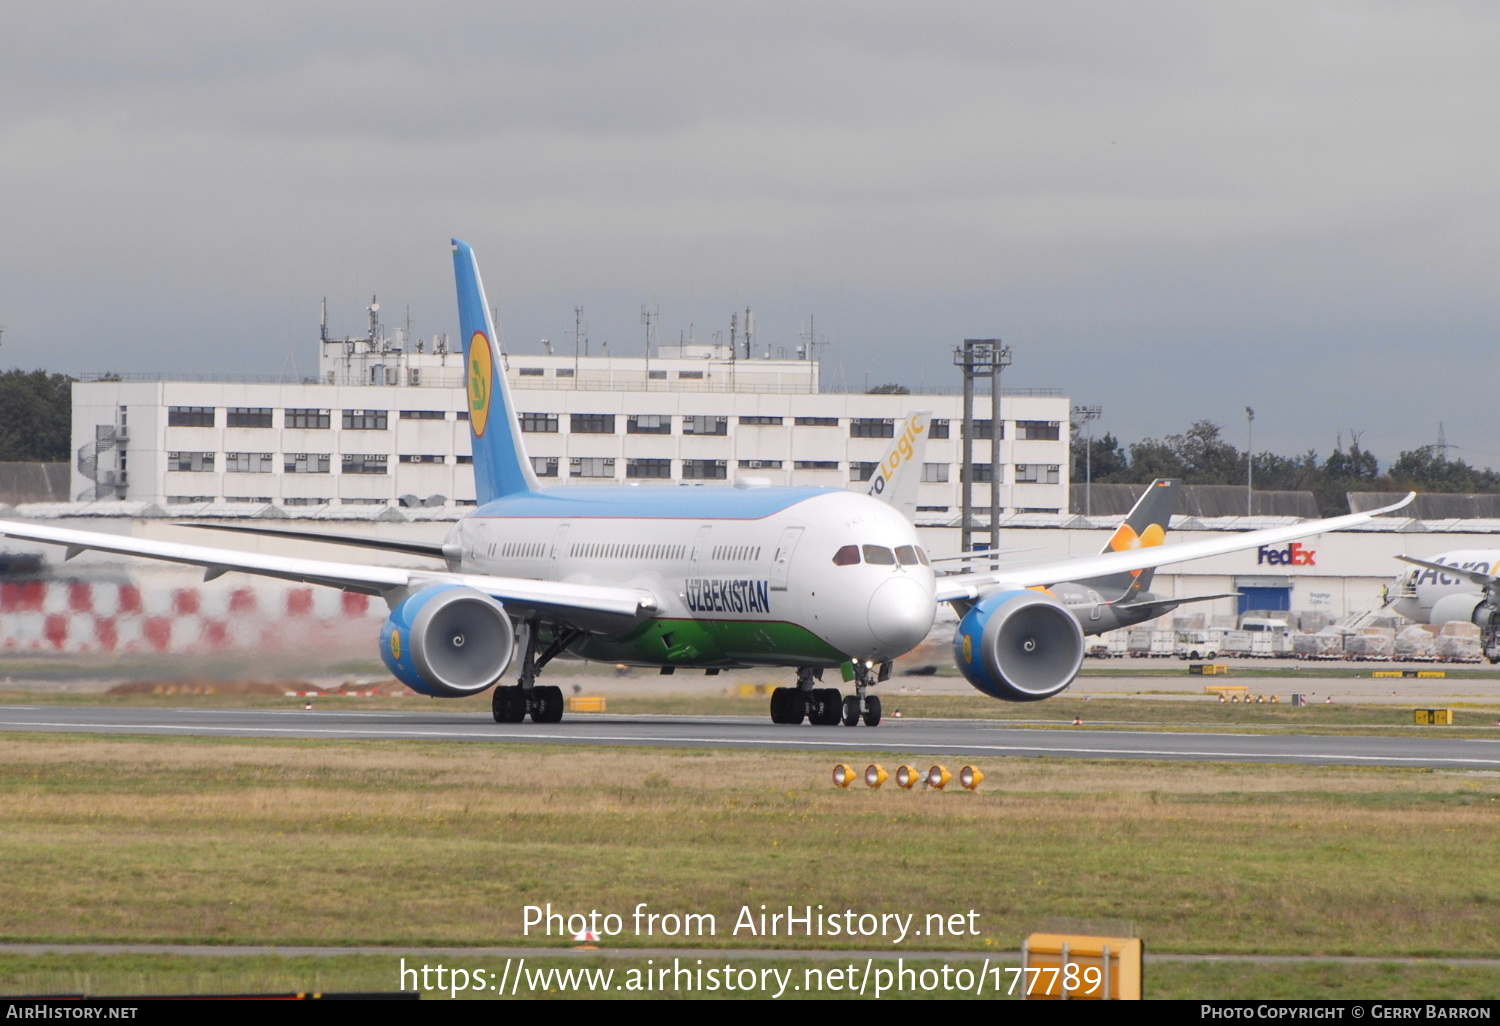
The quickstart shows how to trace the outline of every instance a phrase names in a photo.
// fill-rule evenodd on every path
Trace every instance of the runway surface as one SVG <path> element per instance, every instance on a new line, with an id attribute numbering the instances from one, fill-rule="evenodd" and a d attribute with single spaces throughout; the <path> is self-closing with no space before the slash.
<path id="1" fill-rule="evenodd" d="M 553 725 L 500 725 L 481 715 L 406 711 L 380 712 L 179 708 L 142 708 L 18 705 L 0 707 L 0 731 L 290 738 L 333 740 L 385 739 L 421 741 L 746 748 L 844 753 L 890 753 L 918 758 L 1053 757 L 1428 767 L 1461 770 L 1500 770 L 1500 738 L 1489 740 L 1428 736 L 1394 737 L 1248 734 L 1090 730 L 1086 728 L 1026 729 L 973 720 L 889 719 L 877 728 L 777 726 L 759 717 L 581 715 Z"/>

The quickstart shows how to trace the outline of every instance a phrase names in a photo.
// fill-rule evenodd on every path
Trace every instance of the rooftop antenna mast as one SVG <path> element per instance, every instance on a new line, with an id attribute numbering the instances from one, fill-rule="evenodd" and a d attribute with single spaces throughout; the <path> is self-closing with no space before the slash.
<path id="1" fill-rule="evenodd" d="M 578 304 L 575 308 L 575 349 L 574 388 L 578 388 L 578 377 L 580 348 L 586 346 L 583 335 L 583 324 L 582 319 L 584 307 Z"/>
<path id="2" fill-rule="evenodd" d="M 753 311 L 747 306 L 745 311 L 744 332 L 745 358 L 750 360 L 752 349 L 752 340 L 755 330 Z"/>
<path id="3" fill-rule="evenodd" d="M 320 322 L 320 341 L 324 342 L 328 342 L 327 311 L 327 299 L 325 295 L 321 303 Z"/>
<path id="4" fill-rule="evenodd" d="M 652 355 L 654 338 L 654 331 L 659 320 L 659 306 L 649 310 L 643 303 L 641 310 L 641 322 L 645 327 L 645 365 L 647 386 L 649 389 L 650 375 L 650 360 Z"/>

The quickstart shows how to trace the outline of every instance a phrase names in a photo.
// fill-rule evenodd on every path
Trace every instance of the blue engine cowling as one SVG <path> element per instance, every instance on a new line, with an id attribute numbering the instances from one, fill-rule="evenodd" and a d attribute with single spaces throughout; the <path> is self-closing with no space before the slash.
<path id="1" fill-rule="evenodd" d="M 393 609 L 380 632 L 380 653 L 385 664 L 400 681 L 422 694 L 437 697 L 461 697 L 481 692 L 496 682 L 510 665 L 515 646 L 514 627 L 500 602 L 476 589 L 455 585 L 435 585 L 410 595 Z"/>
<path id="2" fill-rule="evenodd" d="M 1077 619 L 1051 595 L 1031 590 L 1017 590 L 990 594 L 974 604 L 960 622 L 953 639 L 957 666 L 976 689 L 992 697 L 1015 702 L 1040 701 L 1061 692 L 1073 681 L 1081 666 L 1084 650 L 1084 635 Z"/>

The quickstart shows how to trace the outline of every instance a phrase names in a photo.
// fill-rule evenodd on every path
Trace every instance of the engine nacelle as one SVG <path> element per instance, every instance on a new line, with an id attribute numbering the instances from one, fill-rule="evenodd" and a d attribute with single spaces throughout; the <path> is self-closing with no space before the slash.
<path id="1" fill-rule="evenodd" d="M 1429 618 L 1430 623 L 1439 625 L 1452 621 L 1472 622 L 1482 627 L 1488 626 L 1493 611 L 1486 604 L 1482 595 L 1471 593 L 1448 594 L 1435 601 Z"/>
<path id="2" fill-rule="evenodd" d="M 1084 635 L 1078 620 L 1056 598 L 1030 589 L 993 593 L 977 602 L 961 620 L 954 636 L 954 651 L 958 667 L 972 686 L 989 696 L 1008 701 L 1024 702 L 1044 700 L 1064 690 L 1078 674 L 1084 654 Z"/>
<path id="3" fill-rule="evenodd" d="M 511 661 L 515 648 L 514 627 L 500 602 L 476 589 L 455 585 L 435 585 L 410 595 L 393 609 L 380 632 L 380 651 L 384 663 L 398 679 L 421 694 L 437 697 L 462 697 L 483 691 L 503 676 Z"/>

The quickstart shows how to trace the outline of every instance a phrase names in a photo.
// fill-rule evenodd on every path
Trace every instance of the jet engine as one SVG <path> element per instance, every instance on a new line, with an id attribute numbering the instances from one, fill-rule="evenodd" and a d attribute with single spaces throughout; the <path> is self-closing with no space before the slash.
<path id="1" fill-rule="evenodd" d="M 1491 617 L 1494 611 L 1485 601 L 1483 596 L 1475 593 L 1456 593 L 1443 596 L 1434 602 L 1429 619 L 1430 623 L 1439 625 L 1452 621 L 1472 622 L 1482 627 L 1489 626 Z"/>
<path id="2" fill-rule="evenodd" d="M 1070 684 L 1081 668 L 1085 638 L 1076 617 L 1051 595 L 1031 590 L 1016 590 L 993 593 L 976 602 L 962 618 L 954 635 L 956 665 L 977 690 L 1001 700 L 1021 702 L 1038 701 L 1054 696 Z"/>
<path id="3" fill-rule="evenodd" d="M 455 585 L 436 585 L 411 594 L 394 608 L 381 630 L 380 651 L 384 663 L 397 678 L 417 692 L 434 697 L 462 697 L 483 691 L 502 677 L 513 657 L 515 644 L 513 624 L 499 601 L 473 588 Z"/>

